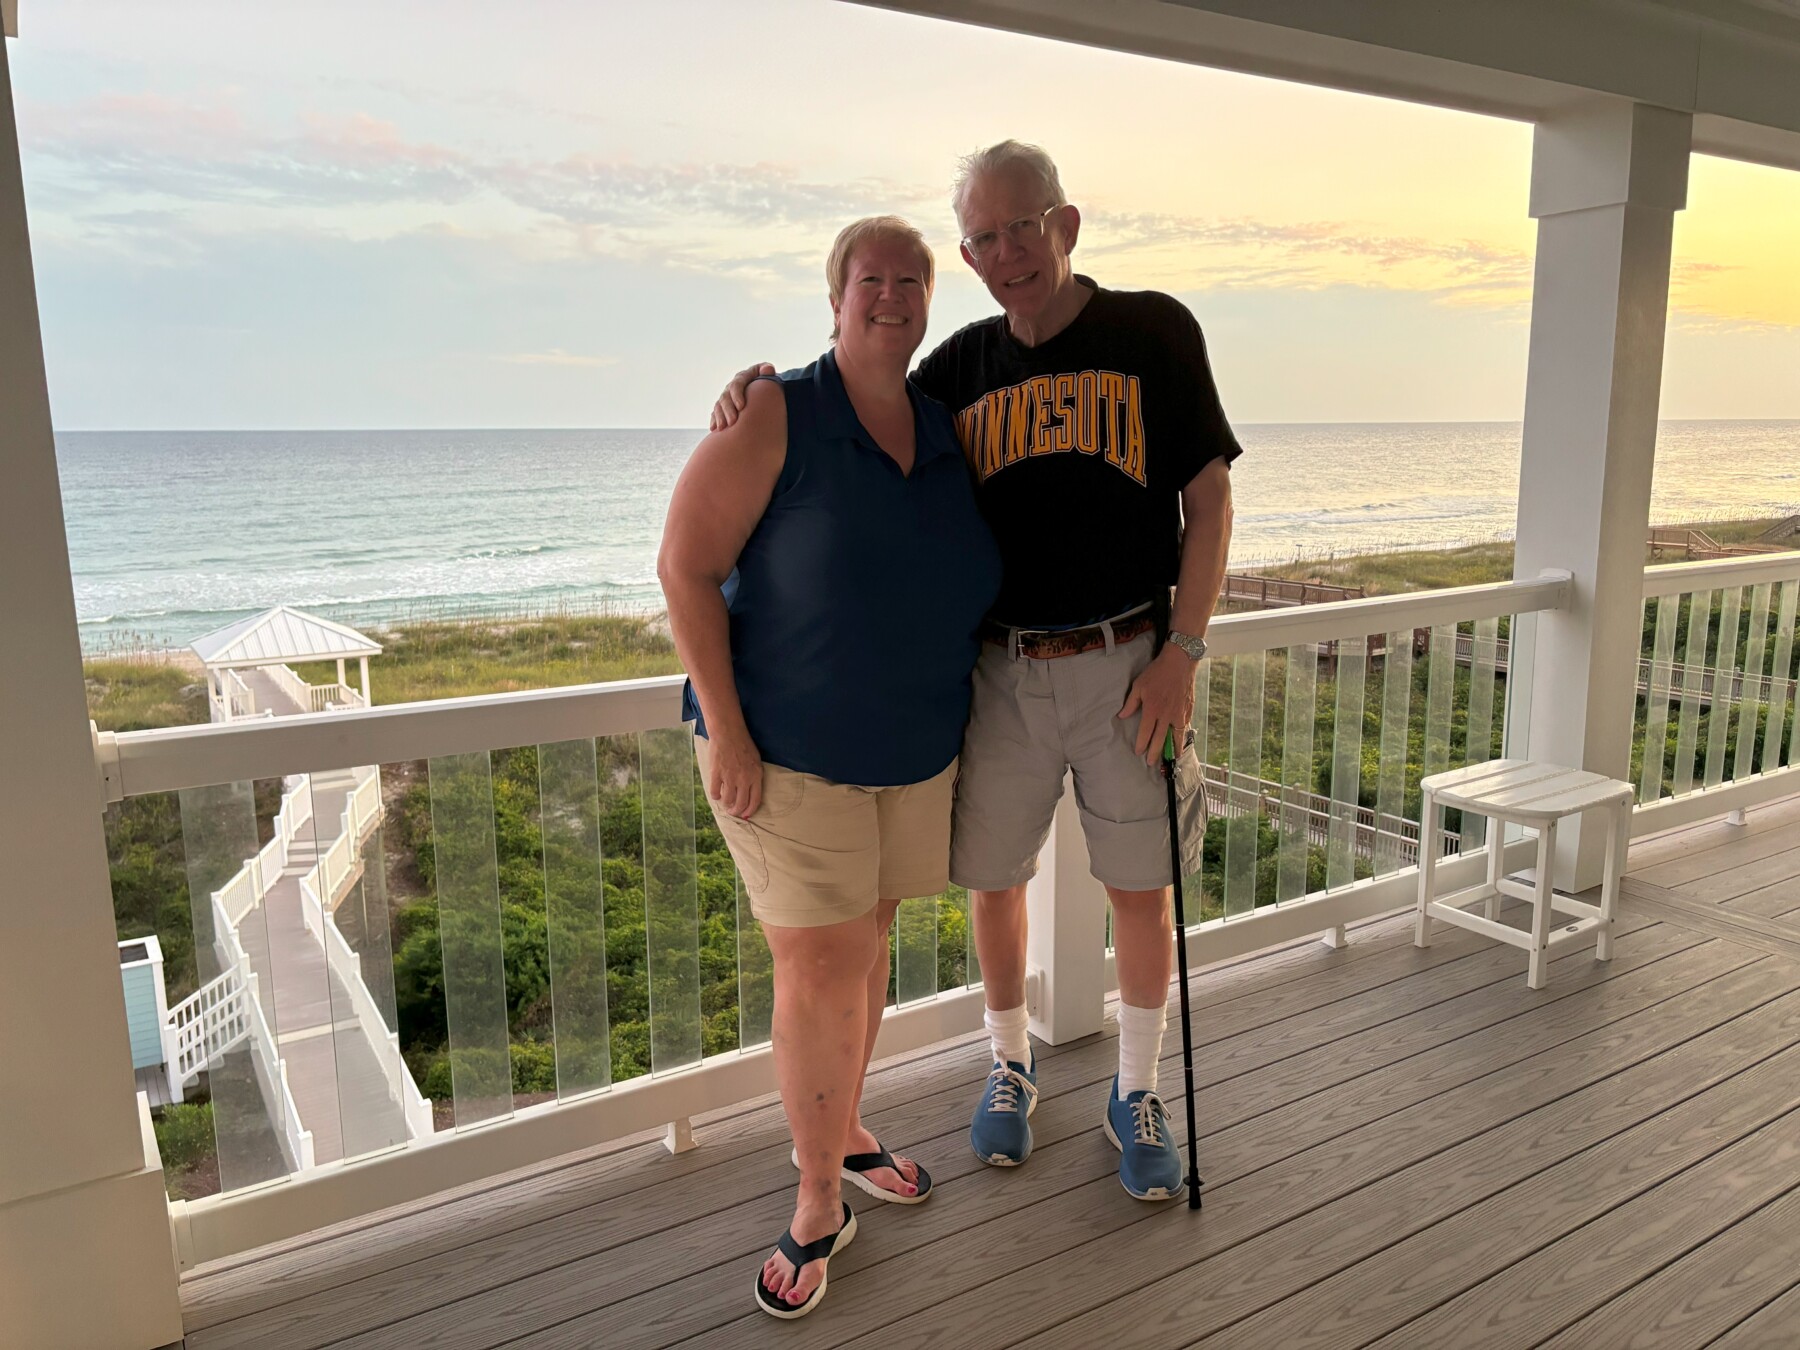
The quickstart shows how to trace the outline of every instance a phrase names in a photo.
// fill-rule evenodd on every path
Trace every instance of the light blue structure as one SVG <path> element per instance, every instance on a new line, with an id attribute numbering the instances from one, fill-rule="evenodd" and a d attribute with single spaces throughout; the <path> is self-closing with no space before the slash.
<path id="1" fill-rule="evenodd" d="M 163 1030 L 167 1022 L 167 1008 L 162 956 L 157 938 L 153 935 L 119 942 L 121 969 L 134 1071 L 161 1067 L 165 1061 Z"/>

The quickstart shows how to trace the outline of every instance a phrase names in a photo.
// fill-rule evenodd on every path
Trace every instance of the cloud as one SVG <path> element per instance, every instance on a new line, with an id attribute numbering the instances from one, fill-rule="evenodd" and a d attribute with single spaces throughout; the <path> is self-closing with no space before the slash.
<path id="1" fill-rule="evenodd" d="M 577 155 L 552 162 L 510 162 L 486 169 L 487 183 L 516 202 L 574 225 L 602 225 L 640 230 L 702 217 L 752 228 L 788 228 L 843 221 L 873 200 L 916 206 L 927 193 L 874 178 L 843 183 L 807 182 L 792 167 L 768 162 L 746 165 L 724 164 L 640 165 L 630 161 Z"/>
<path id="2" fill-rule="evenodd" d="M 300 205 L 348 206 L 409 201 L 447 204 L 465 200 L 481 187 L 468 161 L 457 152 L 428 143 L 407 141 L 394 125 L 358 112 L 346 118 L 305 117 L 295 134 L 273 134 L 257 128 L 240 111 L 233 96 L 224 93 L 210 103 L 184 103 L 152 95 L 110 95 L 53 105 L 31 102 L 20 109 L 27 162 L 52 166 L 58 177 L 58 204 L 67 209 L 79 206 L 83 194 L 91 201 L 141 196 L 199 204 L 234 202 L 284 208 Z"/>
<path id="3" fill-rule="evenodd" d="M 295 208 L 307 209 L 312 223 L 354 234 L 398 235 L 428 222 L 447 224 L 451 207 L 461 219 L 506 220 L 522 240 L 550 253 L 616 257 L 680 270 L 729 275 L 763 285 L 813 287 L 825 244 L 845 220 L 877 211 L 933 212 L 940 206 L 938 189 L 876 177 L 828 181 L 779 162 L 642 162 L 582 152 L 553 158 L 471 154 L 407 136 L 397 124 L 358 111 L 343 117 L 304 116 L 287 132 L 270 132 L 242 114 L 234 95 L 223 92 L 204 102 L 116 96 L 28 107 L 26 143 L 36 202 L 64 232 L 155 255 L 155 235 L 141 224 L 186 214 L 215 228 L 276 231 L 291 225 Z M 230 222 L 217 221 L 210 210 L 223 203 L 234 208 Z"/>
<path id="4" fill-rule="evenodd" d="M 338 119 L 307 114 L 294 134 L 258 130 L 223 96 L 211 103 L 181 103 L 154 96 L 107 96 L 57 105 L 34 103 L 25 111 L 27 152 L 32 159 L 54 162 L 96 190 L 121 190 L 206 201 L 228 198 L 289 205 L 302 200 L 325 206 L 405 200 L 447 204 L 487 190 L 533 212 L 575 227 L 599 226 L 640 231 L 716 220 L 751 229 L 782 229 L 837 221 L 876 202 L 890 209 L 936 205 L 936 190 L 874 178 L 837 182 L 808 181 L 794 166 L 777 163 L 637 163 L 627 157 L 575 154 L 553 159 L 472 155 L 404 135 L 396 124 L 359 111 Z"/>
<path id="5" fill-rule="evenodd" d="M 1266 222 L 1245 218 L 1208 218 L 1168 214 L 1095 211 L 1086 217 L 1093 243 L 1084 238 L 1083 251 L 1115 260 L 1124 270 L 1156 277 L 1156 284 L 1185 289 L 1319 289 L 1346 284 L 1431 293 L 1443 302 L 1509 310 L 1529 301 L 1533 257 L 1526 251 L 1473 239 L 1442 240 L 1387 234 L 1339 221 Z"/>
<path id="6" fill-rule="evenodd" d="M 560 348 L 552 348 L 541 352 L 525 352 L 498 356 L 494 358 L 507 364 L 567 367 L 600 368 L 615 366 L 621 363 L 621 358 L 609 355 L 586 355 L 567 352 Z"/>

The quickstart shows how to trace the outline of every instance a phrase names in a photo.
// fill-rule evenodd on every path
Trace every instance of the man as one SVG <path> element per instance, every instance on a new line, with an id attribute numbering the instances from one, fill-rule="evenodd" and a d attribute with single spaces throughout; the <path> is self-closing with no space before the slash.
<path id="1" fill-rule="evenodd" d="M 1070 768 L 1094 874 L 1110 898 L 1119 989 L 1119 1070 L 1106 1106 L 1105 1133 L 1121 1152 L 1120 1181 L 1133 1197 L 1154 1201 L 1182 1196 L 1186 1183 L 1156 1083 L 1172 962 L 1168 825 L 1159 758 L 1166 731 L 1185 741 L 1194 705 L 1194 671 L 1223 578 L 1232 520 L 1228 464 L 1241 452 L 1220 405 L 1199 326 L 1181 303 L 1157 292 L 1110 292 L 1071 269 L 1081 223 L 1046 152 L 1010 139 L 964 159 L 953 192 L 964 257 L 1004 312 L 960 330 L 927 356 L 914 377 L 924 392 L 950 407 L 1003 561 L 1003 585 L 984 635 L 955 801 L 951 879 L 969 889 L 995 1063 L 970 1127 L 973 1151 L 990 1165 L 1017 1166 L 1028 1158 L 1038 1088 L 1025 1008 L 1026 889 Z M 1190 747 L 1175 766 L 1187 873 L 1199 871 L 1203 816 L 1199 766 Z M 715 410 L 715 422 L 736 416 L 750 371 L 738 376 Z"/>

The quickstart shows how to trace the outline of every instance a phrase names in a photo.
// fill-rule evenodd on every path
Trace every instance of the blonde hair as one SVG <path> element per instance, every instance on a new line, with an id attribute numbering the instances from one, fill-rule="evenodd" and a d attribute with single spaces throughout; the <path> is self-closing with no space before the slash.
<path id="1" fill-rule="evenodd" d="M 926 294 L 930 297 L 934 284 L 934 256 L 920 231 L 903 218 L 895 215 L 880 215 L 860 219 L 843 228 L 836 237 L 826 261 L 826 274 L 830 297 L 835 307 L 841 305 L 847 284 L 849 266 L 858 247 L 875 240 L 893 240 L 908 244 L 915 249 L 920 260 Z M 831 341 L 835 342 L 839 336 L 839 326 L 834 316 Z"/>
<path id="2" fill-rule="evenodd" d="M 1068 205 L 1055 163 L 1047 152 L 1034 144 L 1009 139 L 961 157 L 951 194 L 952 204 L 960 227 L 968 193 L 975 179 L 998 170 L 1018 165 L 1037 179 L 1048 206 Z"/>

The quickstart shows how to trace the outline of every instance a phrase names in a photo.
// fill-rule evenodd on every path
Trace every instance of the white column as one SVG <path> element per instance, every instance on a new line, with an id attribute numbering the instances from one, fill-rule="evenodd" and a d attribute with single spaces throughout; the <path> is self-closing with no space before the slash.
<path id="1" fill-rule="evenodd" d="M 336 662 L 336 668 L 337 682 L 340 688 L 344 687 L 346 683 L 346 664 L 344 658 L 339 657 Z"/>
<path id="2" fill-rule="evenodd" d="M 1031 1010 L 1030 1033 L 1047 1043 L 1060 1044 L 1100 1031 L 1106 990 L 1105 955 L 1105 891 L 1093 876 L 1070 780 L 1065 779 L 1065 788 L 1042 853 L 1038 872 L 1028 885 L 1027 1003 Z"/>
<path id="3" fill-rule="evenodd" d="M 1575 583 L 1569 608 L 1540 615 L 1531 665 L 1530 756 L 1628 779 L 1638 651 L 1642 576 L 1659 402 L 1674 213 L 1685 206 L 1691 126 L 1689 115 L 1611 99 L 1586 102 L 1538 125 L 1534 145 L 1530 211 L 1538 223 L 1514 575 L 1533 578 L 1549 567 L 1569 570 Z M 1605 862 L 1605 830 L 1585 823 L 1557 831 L 1557 883 L 1579 889 L 1599 883 Z"/>
<path id="4" fill-rule="evenodd" d="M 372 700 L 370 696 L 369 671 L 369 661 L 367 655 L 361 657 L 359 662 L 360 684 L 360 691 L 363 696 L 365 706 L 372 706 Z"/>
<path id="5" fill-rule="evenodd" d="M 33 280 L 6 45 L 0 40 L 0 573 L 11 582 L 0 589 L 0 690 L 0 813 L 0 1034 L 5 1066 L 0 1085 L 0 1346 L 154 1347 L 181 1338 L 176 1270 L 161 1169 L 135 1093 L 101 816 L 103 806 L 87 712 Z"/>

